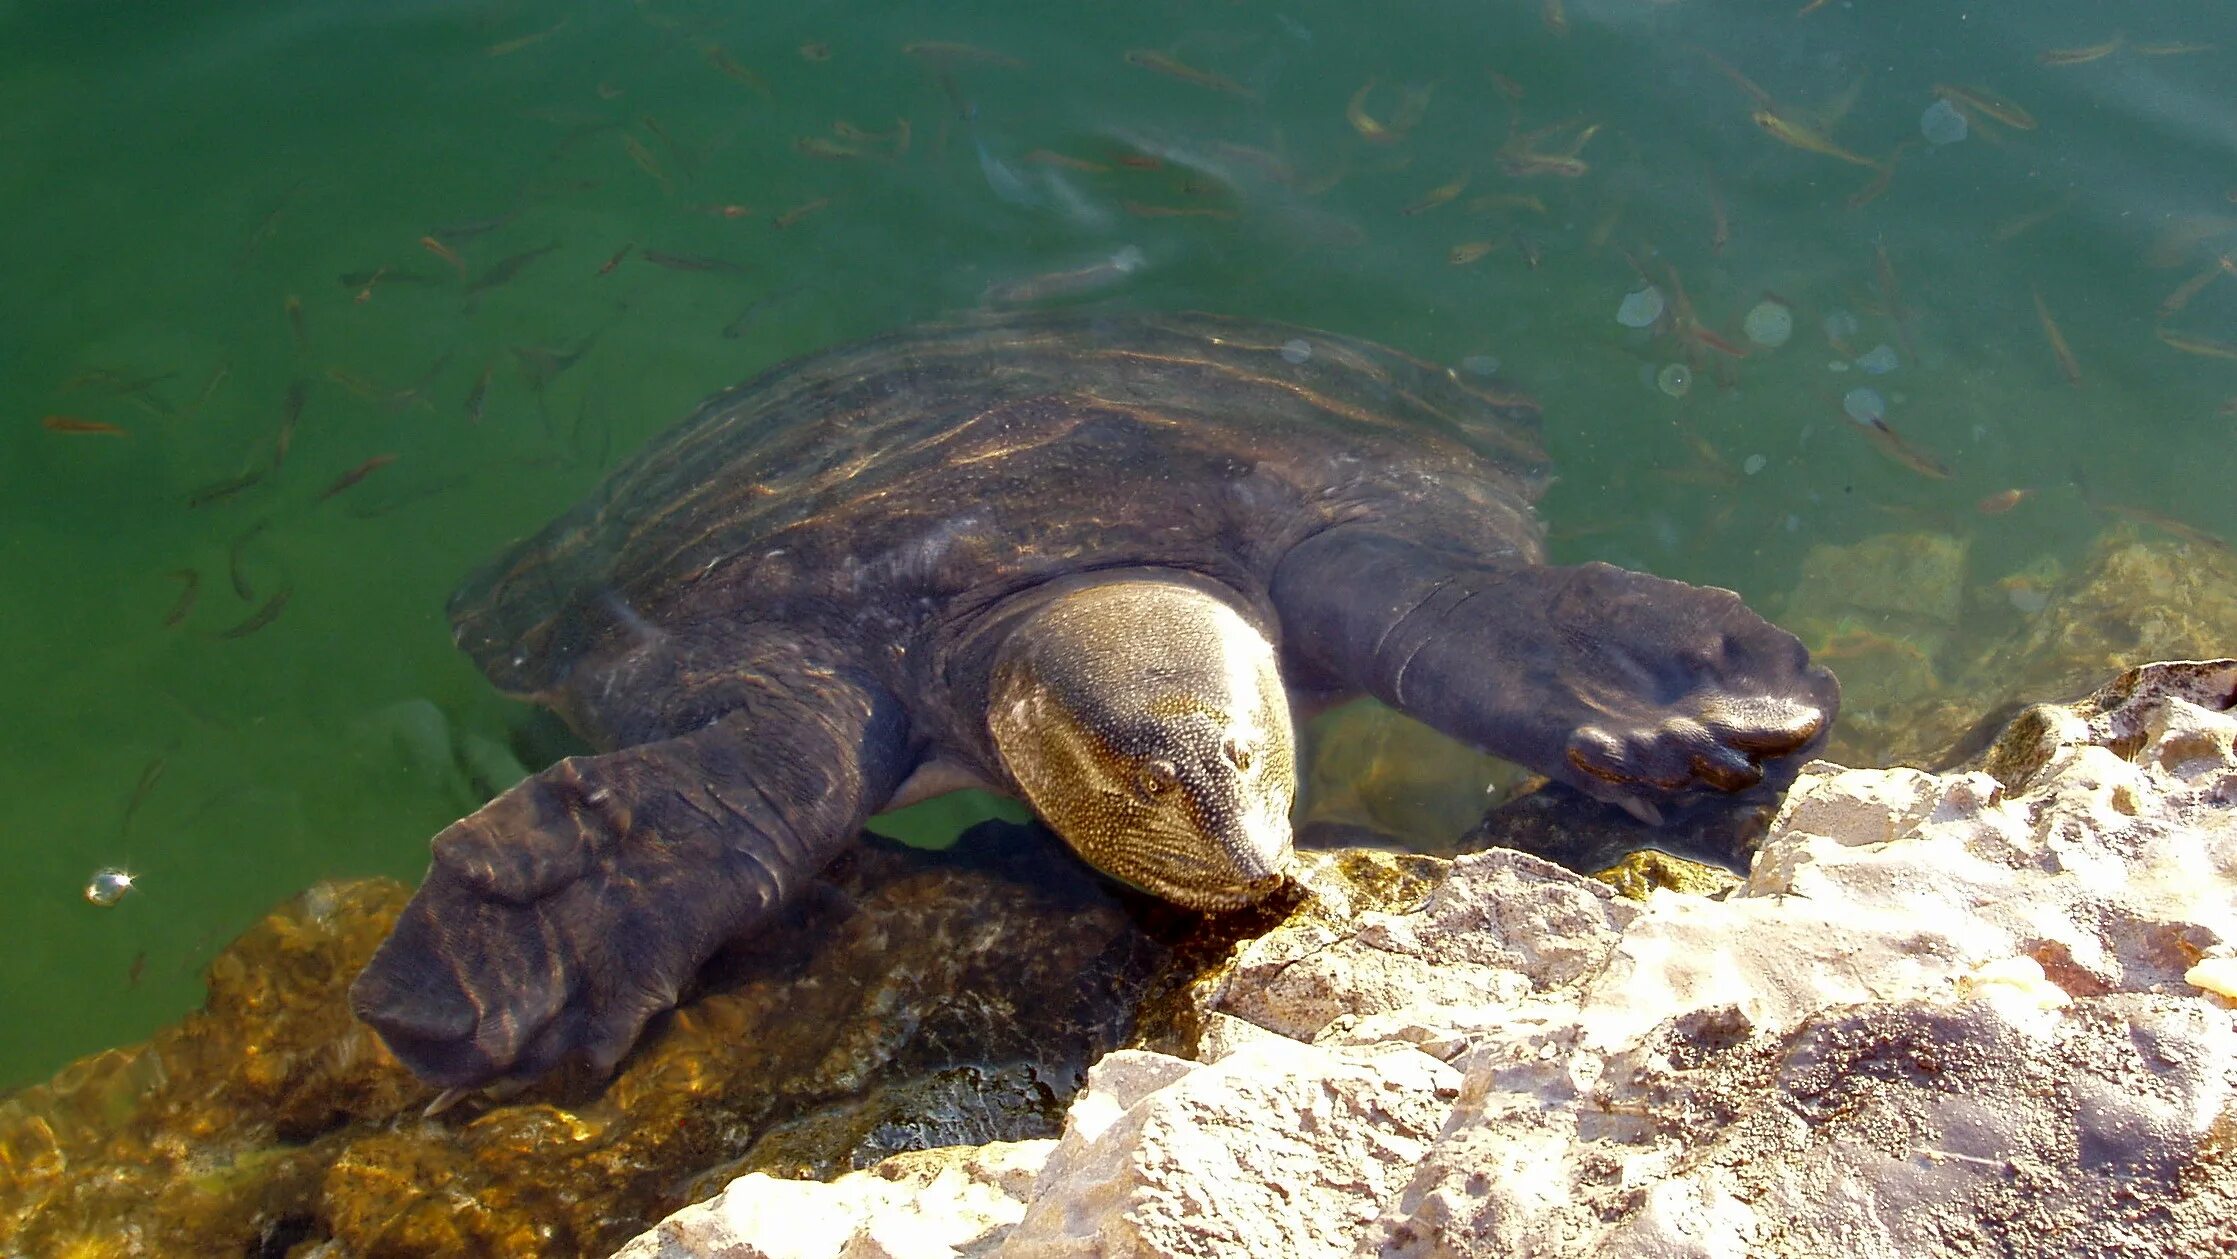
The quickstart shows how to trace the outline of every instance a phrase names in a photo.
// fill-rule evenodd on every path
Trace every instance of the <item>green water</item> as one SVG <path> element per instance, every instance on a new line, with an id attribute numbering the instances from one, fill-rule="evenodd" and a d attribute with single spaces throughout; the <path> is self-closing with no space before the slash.
<path id="1" fill-rule="evenodd" d="M 1144 265 L 1093 296 L 1145 307 L 1202 307 L 1319 324 L 1498 373 L 1543 400 L 1561 479 L 1546 505 L 1561 551 L 1777 596 L 1811 545 L 1924 526 L 1974 534 L 1977 572 L 1998 573 L 2045 552 L 2072 559 L 2103 523 L 2071 485 L 2231 536 L 2237 362 L 2176 350 L 2153 333 L 2161 302 L 2237 240 L 2237 40 L 2201 51 L 2230 20 L 2226 2 L 2043 5 L 1599 3 L 1187 5 L 243 4 L 0 3 L 0 705 L 0 861 L 8 896 L 0 991 L 0 1085 L 40 1076 L 75 1054 L 139 1037 L 195 1004 L 206 958 L 267 906 L 323 876 L 419 873 L 428 836 L 479 799 L 453 752 L 474 739 L 551 757 L 567 746 L 530 712 L 494 697 L 449 645 L 442 601 L 464 571 L 584 492 L 608 465 L 711 391 L 804 350 L 977 306 L 989 290 L 1140 249 Z M 1666 289 L 1674 266 L 1705 324 L 1729 339 L 1767 289 L 1793 304 L 1796 334 L 1668 397 L 1650 379 L 1680 348 L 1614 319 L 1637 265 Z M 1954 473 L 1934 481 L 1885 457 L 1841 411 L 1862 372 L 1836 372 L 1821 320 L 1854 312 L 1853 355 L 1888 343 L 1903 365 L 1877 378 L 1891 426 Z M 1884 194 L 1857 205 L 1875 170 L 1780 142 L 1721 59 L 1794 121 L 1854 94 L 1823 138 L 1872 161 L 1902 148 Z M 1920 134 L 1938 83 L 1985 89 L 2025 108 L 2034 129 L 1984 125 L 1940 148 Z M 2237 278 L 2209 281 L 2167 327 L 2237 343 Z M 1558 156 L 1594 125 L 1577 173 L 1508 174 L 1500 153 L 1517 134 Z M 189 499 L 271 463 L 292 381 L 303 407 L 278 473 L 197 507 Z M 84 902 L 87 876 L 114 863 L 142 879 L 113 909 Z M 2041 327 L 2036 292 L 2067 338 L 2083 383 L 2070 384 Z M 1976 500 L 2009 487 L 2041 491 L 2007 515 L 1980 515 Z M 1161 72 L 1132 50 L 1160 53 L 1241 91 Z M 2043 65 L 2040 54 L 2107 42 L 2119 49 L 2076 65 Z M 466 294 L 505 259 L 550 245 L 506 282 Z M 49 415 L 119 426 L 124 434 L 51 432 Z M 646 261 L 645 249 L 721 261 L 696 272 Z M 1888 313 L 1875 247 L 1892 266 L 1902 319 Z M 432 234 L 458 254 L 468 282 L 418 242 Z M 393 455 L 352 486 L 322 498 L 349 471 Z"/>

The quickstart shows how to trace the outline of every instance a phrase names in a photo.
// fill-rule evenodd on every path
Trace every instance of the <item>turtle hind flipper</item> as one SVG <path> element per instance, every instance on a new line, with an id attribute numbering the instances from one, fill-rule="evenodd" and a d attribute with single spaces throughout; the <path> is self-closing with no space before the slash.
<path id="1" fill-rule="evenodd" d="M 522 782 L 439 835 L 427 878 L 351 990 L 353 1007 L 412 1072 L 438 1086 L 473 1087 L 502 1077 L 535 1075 L 578 1053 L 602 1071 L 621 1060 L 651 1017 L 669 1006 L 700 964 L 722 944 L 755 928 L 835 855 L 897 784 L 905 757 L 906 725 L 889 699 L 825 678 L 813 695 L 776 695 L 688 734 L 597 756 L 570 758 Z"/>

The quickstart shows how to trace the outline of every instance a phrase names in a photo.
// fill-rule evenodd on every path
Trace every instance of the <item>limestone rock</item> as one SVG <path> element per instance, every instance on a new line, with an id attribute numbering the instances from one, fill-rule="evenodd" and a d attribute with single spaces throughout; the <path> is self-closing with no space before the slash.
<path id="1" fill-rule="evenodd" d="M 1375 1220 L 1377 1203 L 1401 1186 L 1433 1142 L 1459 1089 L 1459 1073 L 1410 1047 L 1333 1051 L 1272 1037 L 1242 1047 L 1211 1066 L 1134 1052 L 1113 1055 L 1097 1067 L 1035 1188 L 1031 1203 L 1000 1253 L 1085 1259 L 1207 1254 L 1272 1255 L 1348 1254 Z M 1110 1074 L 1130 1077 L 1122 1085 L 1105 1082 Z"/>
<path id="2" fill-rule="evenodd" d="M 676 1213 L 616 1252 L 615 1259 L 685 1259 L 690 1256 L 721 1255 L 731 1259 L 802 1259 L 829 1254 L 849 1259 L 946 1259 L 983 1254 L 1024 1215 L 1025 1197 L 1056 1141 L 1044 1139 L 973 1147 L 946 1147 L 899 1155 L 831 1182 L 780 1179 L 756 1172 L 733 1181 L 719 1196 Z"/>
<path id="3" fill-rule="evenodd" d="M 1973 772 L 1865 771 L 1817 761 L 1802 772 L 1744 883 L 1716 897 L 1653 889 L 1642 904 L 1533 856 L 1491 851 L 1454 860 L 1441 884 L 1373 876 L 1390 854 L 1314 854 L 1305 867 L 1311 895 L 1174 998 L 1193 1006 L 1191 1058 L 1122 1051 L 1097 1066 L 1028 1194 L 1016 1225 L 971 1233 L 968 1253 L 1010 1256 L 1746 1256 L 1881 1259 L 1989 1254 L 2213 1254 L 2237 1249 L 2237 1008 L 2206 985 L 2237 952 L 2237 660 L 2139 668 L 2080 705 L 2031 709 Z M 944 1211 L 956 1188 L 851 1207 L 833 1243 L 786 1254 L 854 1254 L 913 1210 Z M 721 1253 L 758 1254 L 777 1234 L 747 1233 Z"/>

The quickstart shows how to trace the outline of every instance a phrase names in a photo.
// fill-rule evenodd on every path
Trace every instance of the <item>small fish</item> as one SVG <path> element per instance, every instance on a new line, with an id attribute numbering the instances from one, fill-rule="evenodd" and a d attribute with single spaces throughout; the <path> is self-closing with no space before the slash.
<path id="1" fill-rule="evenodd" d="M 1457 179 L 1429 190 L 1420 200 L 1403 208 L 1400 213 L 1406 216 L 1417 215 L 1455 200 L 1467 188 L 1470 176 L 1462 175 Z"/>
<path id="2" fill-rule="evenodd" d="M 159 753 L 144 767 L 126 804 L 120 826 L 120 833 L 128 836 L 134 818 L 163 776 L 168 764 L 168 755 Z"/>
<path id="3" fill-rule="evenodd" d="M 1017 282 L 990 286 L 982 299 L 991 304 L 1020 304 L 1074 296 L 1106 287 L 1141 269 L 1147 259 L 1139 247 L 1127 245 L 1108 258 L 1080 267 L 1049 272 Z"/>
<path id="4" fill-rule="evenodd" d="M 885 132 L 870 132 L 845 120 L 834 120 L 831 129 L 840 141 L 846 144 L 874 149 L 881 148 L 886 150 L 885 156 L 889 159 L 896 159 L 906 154 L 911 143 L 912 125 L 906 117 L 897 117 L 895 128 Z"/>
<path id="5" fill-rule="evenodd" d="M 2160 42 L 2156 43 L 2130 45 L 2133 52 L 2148 56 L 2167 56 L 2190 55 L 2215 51 L 2219 45 L 2210 43 L 2192 42 Z"/>
<path id="6" fill-rule="evenodd" d="M 2089 505 L 2104 513 L 2159 529 L 2183 541 L 2225 553 L 2232 552 L 2231 544 L 2221 537 L 2170 515 L 2148 508 L 2092 500 Z"/>
<path id="7" fill-rule="evenodd" d="M 354 299 L 358 304 L 368 303 L 372 298 L 376 287 L 389 270 L 385 266 L 376 270 L 368 279 L 362 288 L 355 294 Z"/>
<path id="8" fill-rule="evenodd" d="M 800 46 L 798 50 L 799 55 L 805 60 L 814 63 L 820 63 L 828 61 L 831 56 L 831 50 L 828 44 L 820 42 L 810 42 Z"/>
<path id="9" fill-rule="evenodd" d="M 197 412 L 207 405 L 230 375 L 230 363 L 221 363 L 214 371 L 191 408 Z"/>
<path id="10" fill-rule="evenodd" d="M 1026 153 L 1021 160 L 1027 163 L 1054 166 L 1087 173 L 1106 173 L 1111 169 L 1108 165 L 1060 153 L 1044 148 L 1038 148 Z"/>
<path id="11" fill-rule="evenodd" d="M 755 319 L 768 308 L 786 299 L 797 292 L 797 288 L 788 288 L 770 294 L 751 303 L 732 321 L 721 330 L 721 336 L 730 339 L 741 337 Z"/>
<path id="12" fill-rule="evenodd" d="M 125 397 L 147 396 L 153 386 L 175 378 L 179 374 L 173 370 L 139 378 L 122 370 L 97 366 L 84 369 L 72 375 L 61 387 L 61 392 L 68 393 L 89 388 L 98 388 L 106 392 Z"/>
<path id="13" fill-rule="evenodd" d="M 200 584 L 200 573 L 192 569 L 173 570 L 168 576 L 181 582 L 181 589 L 173 604 L 161 622 L 162 628 L 174 628 L 183 622 L 191 613 L 198 599 Z"/>
<path id="14" fill-rule="evenodd" d="M 298 296 L 289 294 L 283 303 L 295 346 L 298 351 L 306 349 L 308 340 L 306 319 L 302 302 Z"/>
<path id="15" fill-rule="evenodd" d="M 1758 109 L 1751 114 L 1752 121 L 1773 138 L 1792 147 L 1876 170 L 1884 169 L 1884 164 L 1842 147 L 1816 129 L 1769 109 Z"/>
<path id="16" fill-rule="evenodd" d="M 1528 210 L 1542 217 L 1549 213 L 1543 200 L 1536 195 L 1496 193 L 1471 198 L 1464 208 L 1471 214 L 1487 214 L 1503 209 L 1517 209 Z"/>
<path id="17" fill-rule="evenodd" d="M 978 64 L 1013 69 L 1023 68 L 1025 63 L 1015 57 L 971 44 L 947 41 L 914 41 L 901 46 L 902 54 L 927 63 L 945 66 L 960 64 Z"/>
<path id="18" fill-rule="evenodd" d="M 41 425 L 49 431 L 62 434 L 82 435 L 127 436 L 129 431 L 117 424 L 68 415 L 49 415 L 42 418 Z"/>
<path id="19" fill-rule="evenodd" d="M 2100 43 L 2083 47 L 2047 50 L 2037 56 L 2039 64 L 2049 67 L 2074 66 L 2096 61 L 2112 54 L 2124 46 L 2125 36 L 2116 32 L 2112 37 Z"/>
<path id="20" fill-rule="evenodd" d="M 1999 243 L 2015 239 L 2061 213 L 2070 205 L 2075 197 L 2069 192 L 2048 205 L 2006 221 L 1991 231 L 1991 240 Z"/>
<path id="21" fill-rule="evenodd" d="M 2009 512 L 2036 492 L 2030 488 L 2008 488 L 1980 499 L 1976 504 L 1976 510 L 1983 515 L 1999 515 Z"/>
<path id="22" fill-rule="evenodd" d="M 2154 330 L 2156 334 L 2163 343 L 2181 352 L 2208 357 L 2237 360 L 2237 343 L 2218 341 L 2192 335 L 2163 327 Z"/>
<path id="23" fill-rule="evenodd" d="M 1932 93 L 1964 109 L 1984 116 L 2013 129 L 2025 131 L 2037 129 L 2037 121 L 2027 111 L 1984 88 L 1937 84 L 1932 87 Z"/>
<path id="24" fill-rule="evenodd" d="M 1233 219 L 1237 217 L 1235 210 L 1218 207 L 1202 206 L 1170 206 L 1127 200 L 1122 202 L 1122 207 L 1128 214 L 1141 218 L 1192 218 Z"/>
<path id="25" fill-rule="evenodd" d="M 604 276 L 614 271 L 635 247 L 635 243 L 631 242 L 618 249 L 596 272 L 596 276 Z"/>
<path id="26" fill-rule="evenodd" d="M 555 241 L 544 246 L 517 253 L 497 262 L 482 275 L 467 286 L 466 291 L 470 296 L 507 283 L 537 259 L 558 249 L 561 245 Z"/>
<path id="27" fill-rule="evenodd" d="M 254 588 L 247 575 L 245 560 L 247 545 L 270 527 L 272 520 L 266 519 L 258 522 L 234 538 L 228 549 L 228 576 L 233 590 L 240 599 L 247 601 L 255 597 Z"/>
<path id="28" fill-rule="evenodd" d="M 272 470 L 276 473 L 283 464 L 292 443 L 293 437 L 307 400 L 307 383 L 300 378 L 290 382 L 283 400 L 282 421 L 277 432 Z"/>
<path id="29" fill-rule="evenodd" d="M 1950 469 L 1929 453 L 1913 445 L 1882 420 L 1876 420 L 1871 423 L 1859 425 L 1867 437 L 1883 455 L 1912 471 L 1930 479 L 1945 480 L 1951 476 Z"/>
<path id="30" fill-rule="evenodd" d="M 690 208 L 713 217 L 736 220 L 747 217 L 752 214 L 752 207 L 744 204 L 728 203 L 716 205 L 696 206 Z"/>
<path id="31" fill-rule="evenodd" d="M 325 373 L 329 379 L 363 400 L 377 401 L 386 396 L 381 388 L 365 378 L 341 367 L 329 367 Z"/>
<path id="32" fill-rule="evenodd" d="M 1135 170 L 1150 171 L 1162 169 L 1164 165 L 1163 160 L 1153 155 L 1136 153 L 1119 155 L 1115 160 L 1122 166 Z"/>
<path id="33" fill-rule="evenodd" d="M 1518 151 L 1502 153 L 1497 159 L 1502 171 L 1511 176 L 1523 178 L 1541 176 L 1564 178 L 1578 178 L 1589 173 L 1591 167 L 1582 159 L 1575 156 Z"/>
<path id="34" fill-rule="evenodd" d="M 562 18 L 559 22 L 547 29 L 527 35 L 514 38 L 491 45 L 486 51 L 488 57 L 496 58 L 510 55 L 551 38 L 569 25 L 571 18 Z"/>
<path id="35" fill-rule="evenodd" d="M 372 271 L 359 271 L 341 274 L 337 278 L 340 285 L 347 288 L 363 288 L 379 283 L 426 284 L 434 282 L 435 277 L 419 272 L 384 265 Z"/>
<path id="36" fill-rule="evenodd" d="M 127 968 L 126 979 L 128 987 L 136 987 L 144 973 L 148 958 L 148 953 L 147 949 L 141 949 L 135 954 Z"/>
<path id="37" fill-rule="evenodd" d="M 478 424 L 482 418 L 486 401 L 487 390 L 495 368 L 495 361 L 491 360 L 484 368 L 477 378 L 465 400 L 464 409 L 468 424 Z"/>
<path id="38" fill-rule="evenodd" d="M 284 581 L 279 589 L 259 608 L 245 620 L 217 634 L 219 639 L 236 639 L 246 637 L 268 626 L 281 615 L 292 597 L 292 584 Z"/>
<path id="39" fill-rule="evenodd" d="M 703 46 L 702 52 L 708 63 L 722 74 L 764 96 L 771 95 L 767 82 L 757 74 L 742 65 L 718 44 L 709 43 Z"/>
<path id="40" fill-rule="evenodd" d="M 820 136 L 802 136 L 795 139 L 794 148 L 803 155 L 828 160 L 846 160 L 863 158 L 868 155 L 863 149 L 839 143 Z"/>
<path id="41" fill-rule="evenodd" d="M 694 151 L 671 137 L 657 120 L 649 113 L 640 115 L 638 119 L 639 124 L 661 141 L 676 157 L 679 164 L 689 176 L 696 170 L 697 157 Z"/>
<path id="42" fill-rule="evenodd" d="M 584 357 L 597 339 L 599 333 L 594 332 L 584 337 L 572 350 L 563 351 L 537 346 L 511 348 L 513 353 L 531 390 L 540 394 L 544 387 Z"/>
<path id="43" fill-rule="evenodd" d="M 204 486 L 190 493 L 186 501 L 187 509 L 198 509 L 232 496 L 258 484 L 267 476 L 268 470 L 261 466 L 240 475 Z"/>
<path id="44" fill-rule="evenodd" d="M 2159 315 L 2163 319 L 2181 312 L 2208 284 L 2225 273 L 2237 276 L 2237 264 L 2232 255 L 2222 254 L 2214 263 L 2191 277 L 2164 299 L 2159 308 Z"/>
<path id="45" fill-rule="evenodd" d="M 1565 37 L 1569 30 L 1569 22 L 1565 7 L 1564 0 L 1542 0 L 1541 9 L 1542 24 L 1549 33 L 1558 38 Z"/>
<path id="46" fill-rule="evenodd" d="M 2031 287 L 2035 307 L 2044 333 L 2070 385 L 2079 387 L 2084 383 L 2079 363 L 2055 320 L 2038 288 Z"/>
<path id="47" fill-rule="evenodd" d="M 1730 225 L 1725 205 L 1713 179 L 1704 177 L 1704 187 L 1711 211 L 1711 229 L 1710 242 L 1712 255 L 1720 257 L 1730 239 Z"/>
<path id="48" fill-rule="evenodd" d="M 742 275 L 750 274 L 749 269 L 741 264 L 712 256 L 676 253 L 646 248 L 640 250 L 640 257 L 646 262 L 672 270 L 703 273 L 714 272 Z"/>
<path id="49" fill-rule="evenodd" d="M 1468 265 L 1480 260 L 1498 247 L 1498 242 L 1478 240 L 1453 246 L 1448 252 L 1446 259 L 1449 265 L 1456 266 Z"/>
<path id="50" fill-rule="evenodd" d="M 250 234 L 235 261 L 235 270 L 245 270 L 254 259 L 261 246 L 275 233 L 279 223 L 308 183 L 308 179 L 299 179 L 283 193 L 274 207 Z"/>
<path id="51" fill-rule="evenodd" d="M 430 235 L 420 238 L 419 243 L 422 248 L 453 267 L 461 279 L 465 278 L 466 268 L 461 256 L 435 237 Z"/>
<path id="52" fill-rule="evenodd" d="M 1883 242 L 1875 238 L 1874 246 L 1875 262 L 1875 281 L 1886 317 L 1895 325 L 1898 342 L 1907 358 L 1917 358 L 1908 331 L 1909 313 L 1902 305 L 1898 283 L 1891 260 Z"/>
<path id="53" fill-rule="evenodd" d="M 1152 50 L 1137 50 L 1127 51 L 1122 57 L 1127 64 L 1198 86 L 1253 100 L 1258 99 L 1255 92 L 1226 77 L 1190 66 L 1166 54 Z"/>
<path id="54" fill-rule="evenodd" d="M 435 227 L 429 234 L 442 241 L 454 244 L 482 236 L 506 226 L 518 217 L 518 210 L 501 215 Z"/>
<path id="55" fill-rule="evenodd" d="M 657 181 L 667 195 L 674 195 L 673 183 L 654 155 L 633 135 L 623 132 L 622 139 L 625 149 L 633 162 L 642 170 Z"/>
<path id="56" fill-rule="evenodd" d="M 1371 78 L 1354 93 L 1346 106 L 1346 117 L 1360 137 L 1372 143 L 1383 144 L 1394 144 L 1403 138 L 1390 128 L 1367 113 L 1365 104 L 1377 81 Z"/>
<path id="57" fill-rule="evenodd" d="M 820 197 L 792 208 L 772 218 L 772 224 L 780 230 L 788 229 L 807 217 L 828 207 L 831 203 L 831 197 Z"/>
<path id="58" fill-rule="evenodd" d="M 340 494 L 359 484 L 374 472 L 395 462 L 398 456 L 392 453 L 375 455 L 341 475 L 320 494 L 316 501 L 323 502 Z"/>

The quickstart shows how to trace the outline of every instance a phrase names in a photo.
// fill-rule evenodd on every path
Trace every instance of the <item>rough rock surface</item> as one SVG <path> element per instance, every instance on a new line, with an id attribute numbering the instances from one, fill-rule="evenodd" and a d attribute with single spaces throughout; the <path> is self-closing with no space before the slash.
<path id="1" fill-rule="evenodd" d="M 1120 1053 L 1097 1067 L 1057 1143 L 948 1153 L 938 1191 L 872 1192 L 884 1168 L 823 1183 L 743 1181 L 697 1218 L 694 1246 L 655 1233 L 628 1255 L 951 1255 L 1850 1256 L 2208 1254 L 2237 1250 L 2237 1007 L 2194 980 L 2237 950 L 2237 661 L 2136 669 L 2080 705 L 2030 709 L 1971 773 L 1809 766 L 1788 798 L 1745 883 L 1720 899 L 1663 891 L 1641 904 L 1536 858 L 1508 851 L 1463 856 L 1418 903 L 1341 911 L 1306 907 L 1191 989 L 1186 1054 Z M 1340 907 L 1358 881 L 1358 858 L 1315 854 L 1307 877 Z M 829 1226 L 815 1245 L 794 1244 L 810 1219 Z"/>
<path id="2" fill-rule="evenodd" d="M 1129 910 L 1048 835 L 991 823 L 950 853 L 928 854 L 875 840 L 856 845 L 774 929 L 718 961 L 704 978 L 707 991 L 658 1025 L 610 1083 L 553 1078 L 507 1100 L 476 1096 L 426 1118 L 433 1092 L 411 1078 L 349 1012 L 345 988 L 391 925 L 409 890 L 387 879 L 322 885 L 275 911 L 215 959 L 207 1007 L 143 1045 L 96 1055 L 0 1102 L 0 1255 L 286 1255 L 316 1246 L 321 1256 L 602 1255 L 671 1212 L 755 1168 L 827 1177 L 907 1149 L 1053 1135 L 1087 1065 L 1119 1043 L 1143 990 L 1168 951 L 1140 926 L 1168 910 Z"/>

